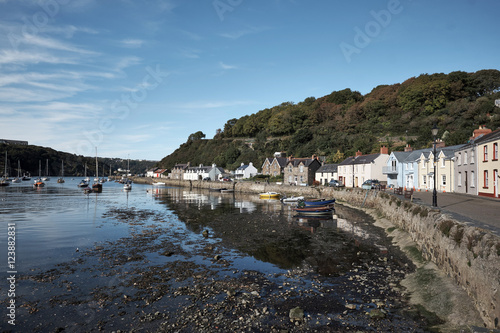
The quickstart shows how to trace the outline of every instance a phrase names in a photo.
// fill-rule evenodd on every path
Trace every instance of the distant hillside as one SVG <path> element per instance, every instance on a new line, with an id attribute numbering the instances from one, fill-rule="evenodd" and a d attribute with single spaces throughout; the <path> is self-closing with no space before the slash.
<path id="1" fill-rule="evenodd" d="M 177 163 L 206 164 L 215 163 L 221 167 L 233 168 L 241 163 L 252 162 L 258 166 L 276 151 L 284 151 L 299 158 L 313 155 L 326 156 L 328 162 L 337 162 L 359 150 L 366 154 L 379 151 L 380 144 L 388 145 L 391 150 L 401 150 L 407 142 L 416 148 L 428 147 L 432 140 L 430 130 L 435 122 L 440 129 L 439 135 L 449 145 L 465 143 L 474 129 L 481 125 L 494 129 L 500 127 L 500 108 L 494 106 L 495 99 L 500 99 L 500 70 L 482 70 L 474 73 L 456 72 L 445 74 L 424 74 L 393 85 L 380 85 L 364 96 L 358 92 L 347 88 L 319 98 L 310 97 L 297 104 L 288 102 L 236 119 L 229 119 L 212 140 L 204 140 L 205 135 L 200 132 L 193 133 L 177 150 L 160 161 L 159 166 L 170 168 Z"/>
<path id="2" fill-rule="evenodd" d="M 33 176 L 38 176 L 39 170 L 39 163 L 41 160 L 42 170 L 42 176 L 45 175 L 46 167 L 46 161 L 49 160 L 49 175 L 58 177 L 61 173 L 61 162 L 64 161 L 64 172 L 65 176 L 83 176 L 85 169 L 85 162 L 87 165 L 87 173 L 90 177 L 95 175 L 95 157 L 88 157 L 57 151 L 50 148 L 32 145 L 26 145 L 28 146 L 0 144 L 0 175 L 3 175 L 5 166 L 5 151 L 7 151 L 9 176 L 17 176 L 17 172 L 18 160 L 21 165 L 22 172 L 28 172 Z M 112 158 L 98 158 L 99 166 L 99 174 L 102 175 L 104 168 L 104 175 L 109 176 L 110 166 L 113 173 L 119 168 L 123 169 L 127 169 L 127 161 L 122 159 Z M 130 169 L 133 174 L 144 173 L 146 169 L 151 168 L 157 161 L 142 161 L 130 160 Z"/>

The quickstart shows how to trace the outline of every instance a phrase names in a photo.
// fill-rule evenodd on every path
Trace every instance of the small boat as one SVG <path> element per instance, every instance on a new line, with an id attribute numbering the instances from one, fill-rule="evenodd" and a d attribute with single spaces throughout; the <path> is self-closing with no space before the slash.
<path id="1" fill-rule="evenodd" d="M 303 196 L 295 197 L 294 196 L 288 197 L 284 196 L 286 197 L 280 198 L 281 202 L 286 203 L 296 203 L 304 200 L 304 198 Z"/>
<path id="2" fill-rule="evenodd" d="M 132 190 L 132 183 L 126 183 L 123 188 L 125 191 L 129 191 Z"/>
<path id="3" fill-rule="evenodd" d="M 264 193 L 260 193 L 259 196 L 260 199 L 279 199 L 280 197 L 280 193 L 274 192 L 268 192 Z"/>
<path id="4" fill-rule="evenodd" d="M 315 211 L 297 212 L 298 216 L 302 216 L 306 217 L 313 216 L 311 217 L 325 216 L 332 215 L 334 211 L 335 210 L 331 209 L 329 210 L 319 211 Z"/>
<path id="5" fill-rule="evenodd" d="M 335 203 L 335 199 L 328 199 L 330 200 L 323 199 L 319 199 L 317 200 L 305 201 L 303 202 L 306 207 L 309 206 L 321 206 L 330 205 Z"/>
<path id="6" fill-rule="evenodd" d="M 318 206 L 300 207 L 294 208 L 295 211 L 300 212 L 330 212 L 334 210 L 333 206 L 329 205 L 325 205 L 327 206 Z"/>
<path id="7" fill-rule="evenodd" d="M 61 169 L 61 178 L 60 176 L 57 180 L 57 183 L 65 183 L 64 176 L 64 167 L 63 162 L 62 160 Z"/>
<path id="8" fill-rule="evenodd" d="M 83 191 L 85 194 L 88 194 L 93 192 L 92 188 L 91 188 L 87 186 L 87 187 L 84 188 Z"/>
<path id="9" fill-rule="evenodd" d="M 234 191 L 234 189 L 221 189 L 220 192 L 223 193 L 233 193 Z"/>
<path id="10" fill-rule="evenodd" d="M 45 177 L 42 178 L 43 181 L 50 181 L 49 173 L 48 168 L 48 158 L 46 161 L 46 173 Z"/>
<path id="11" fill-rule="evenodd" d="M 21 181 L 27 181 L 31 180 L 31 178 L 28 174 L 28 176 L 24 175 L 21 179 L 23 180 Z"/>
<path id="12" fill-rule="evenodd" d="M 41 161 L 39 161 L 39 177 L 34 180 L 33 188 L 40 188 L 45 186 L 45 182 L 44 184 L 41 177 Z"/>
<path id="13" fill-rule="evenodd" d="M 18 159 L 18 170 L 17 174 L 18 173 L 17 177 L 12 180 L 12 183 L 20 183 L 22 182 L 20 174 L 20 162 Z"/>
<path id="14" fill-rule="evenodd" d="M 165 183 L 163 182 L 155 182 L 151 185 L 158 186 L 165 186 Z"/>
<path id="15" fill-rule="evenodd" d="M 5 152 L 5 169 L 4 174 L 2 179 L 0 179 L 0 186 L 8 186 L 11 184 L 8 182 L 7 171 L 7 152 Z"/>
<path id="16" fill-rule="evenodd" d="M 101 193 L 102 191 L 102 187 L 103 187 L 102 183 L 99 182 L 98 167 L 97 150 L 97 146 L 96 148 L 96 178 L 93 180 L 95 181 L 92 187 L 93 192 L 97 193 Z"/>
<path id="17" fill-rule="evenodd" d="M 84 178 L 82 181 L 81 179 L 81 182 L 76 186 L 81 187 L 83 188 L 88 187 L 89 184 L 88 183 Z"/>

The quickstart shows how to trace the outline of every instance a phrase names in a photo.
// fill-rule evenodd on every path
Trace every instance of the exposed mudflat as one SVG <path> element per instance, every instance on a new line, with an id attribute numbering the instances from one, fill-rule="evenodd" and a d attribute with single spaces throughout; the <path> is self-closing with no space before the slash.
<path id="1" fill-rule="evenodd" d="M 18 282 L 16 331 L 30 332 L 74 332 L 111 331 L 120 332 L 291 332 L 428 332 L 430 325 L 441 323 L 437 317 L 424 316 L 402 296 L 400 281 L 416 268 L 401 250 L 393 245 L 382 229 L 373 225 L 373 219 L 364 213 L 338 205 L 335 219 L 296 219 L 288 206 L 262 207 L 250 213 L 243 213 L 232 205 L 221 204 L 215 208 L 171 202 L 166 198 L 158 198 L 166 202 L 175 214 L 161 214 L 153 210 L 111 208 L 103 215 L 100 223 L 128 224 L 130 229 L 129 236 L 76 251 L 73 260 L 30 272 Z"/>

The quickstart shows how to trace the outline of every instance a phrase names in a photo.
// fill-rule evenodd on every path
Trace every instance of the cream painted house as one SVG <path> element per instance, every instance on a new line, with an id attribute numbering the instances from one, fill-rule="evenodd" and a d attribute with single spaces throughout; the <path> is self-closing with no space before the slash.
<path id="1" fill-rule="evenodd" d="M 436 190 L 442 192 L 453 192 L 455 188 L 455 169 L 454 165 L 455 159 L 455 150 L 459 149 L 464 145 L 456 145 L 458 146 L 442 147 L 438 147 L 436 150 L 437 155 L 436 168 Z M 433 150 L 429 151 L 422 151 L 420 157 L 417 161 L 418 171 L 418 189 L 422 191 L 434 190 L 434 155 Z"/>

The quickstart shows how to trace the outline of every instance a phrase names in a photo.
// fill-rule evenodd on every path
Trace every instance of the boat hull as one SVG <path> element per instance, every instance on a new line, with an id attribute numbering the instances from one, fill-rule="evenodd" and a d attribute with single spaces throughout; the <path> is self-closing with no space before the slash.
<path id="1" fill-rule="evenodd" d="M 324 199 L 320 199 L 318 200 L 308 201 L 304 201 L 304 205 L 307 206 L 321 206 L 330 205 L 335 203 L 335 199 L 326 200 Z"/>
<path id="2" fill-rule="evenodd" d="M 275 192 L 269 192 L 267 193 L 263 193 L 259 194 L 259 198 L 262 199 L 278 199 L 280 198 L 280 194 Z"/>

